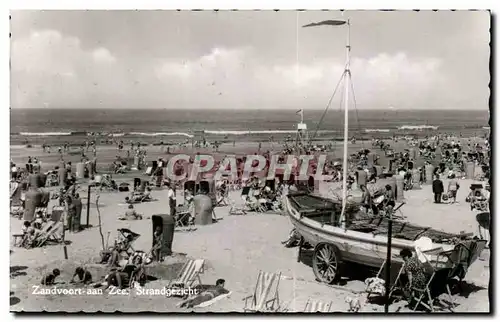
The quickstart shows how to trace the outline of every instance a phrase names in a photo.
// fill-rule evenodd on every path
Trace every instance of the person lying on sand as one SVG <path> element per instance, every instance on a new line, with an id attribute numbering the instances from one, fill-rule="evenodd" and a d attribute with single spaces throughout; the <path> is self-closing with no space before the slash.
<path id="1" fill-rule="evenodd" d="M 44 276 L 41 281 L 41 285 L 54 285 L 56 277 L 60 275 L 60 270 L 56 268 L 51 272 L 53 273 L 49 273 Z"/>
<path id="2" fill-rule="evenodd" d="M 75 283 L 90 284 L 92 281 L 92 276 L 90 272 L 85 269 L 84 269 L 81 267 L 77 267 L 70 282 L 71 283 Z M 74 281 L 76 276 L 80 280 L 77 282 Z"/>
<path id="3" fill-rule="evenodd" d="M 210 287 L 201 293 L 185 300 L 179 303 L 179 307 L 191 308 L 195 306 L 213 299 L 219 296 L 224 294 L 228 294 L 230 292 L 224 288 L 225 284 L 225 279 L 217 279 L 215 286 Z"/>
<path id="4" fill-rule="evenodd" d="M 121 220 L 142 220 L 142 216 L 136 213 L 135 209 L 134 211 L 134 206 L 131 204 L 129 204 L 127 211 L 126 211 L 124 216 L 119 216 L 118 219 Z"/>

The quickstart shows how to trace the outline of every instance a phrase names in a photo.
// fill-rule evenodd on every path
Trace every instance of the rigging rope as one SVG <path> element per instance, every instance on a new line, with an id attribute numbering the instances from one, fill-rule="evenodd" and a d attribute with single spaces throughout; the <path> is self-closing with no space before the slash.
<path id="1" fill-rule="evenodd" d="M 345 71 L 341 76 L 337 84 L 333 93 L 330 98 L 322 115 L 319 121 L 315 131 L 313 134 L 313 136 L 309 139 L 310 143 L 316 136 L 319 130 L 324 119 L 332 101 L 341 83 L 344 78 L 345 74 Z M 347 63 L 344 68 L 344 71 L 347 66 Z"/>
<path id="2" fill-rule="evenodd" d="M 355 112 L 356 112 L 356 120 L 358 127 L 359 132 L 361 133 L 362 130 L 360 125 L 359 118 L 359 114 L 357 108 L 357 104 L 354 89 L 352 78 L 352 74 L 351 73 L 349 78 L 350 82 L 353 99 Z M 365 147 L 364 141 L 362 138 L 361 143 L 363 149 L 364 151 Z"/>

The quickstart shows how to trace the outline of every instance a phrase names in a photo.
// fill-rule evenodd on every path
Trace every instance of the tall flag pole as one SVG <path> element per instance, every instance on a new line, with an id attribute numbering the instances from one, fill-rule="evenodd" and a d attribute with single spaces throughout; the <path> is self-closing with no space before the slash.
<path id="1" fill-rule="evenodd" d="M 298 113 L 301 117 L 301 123 L 303 123 L 304 119 L 304 115 L 303 111 L 304 113 L 303 109 L 298 110 L 296 113 L 297 115 Z"/>

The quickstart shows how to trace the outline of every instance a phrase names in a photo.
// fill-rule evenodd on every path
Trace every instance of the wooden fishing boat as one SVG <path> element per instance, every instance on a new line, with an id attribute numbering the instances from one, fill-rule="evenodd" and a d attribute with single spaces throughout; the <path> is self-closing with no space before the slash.
<path id="1" fill-rule="evenodd" d="M 386 259 L 387 249 L 387 230 L 388 218 L 369 216 L 347 222 L 344 228 L 337 224 L 340 216 L 342 206 L 339 201 L 301 192 L 284 196 L 283 207 L 295 228 L 305 241 L 314 247 L 313 262 L 313 270 L 316 278 L 325 283 L 333 283 L 341 277 L 340 265 L 347 263 L 355 263 L 379 269 Z M 404 248 L 415 249 L 416 241 L 422 237 L 428 237 L 433 241 L 432 248 L 424 251 L 433 267 L 437 270 L 447 269 L 455 271 L 456 276 L 463 278 L 469 266 L 479 257 L 487 242 L 483 240 L 473 239 L 471 234 L 452 234 L 401 221 L 393 221 L 391 253 L 392 253 L 392 263 L 402 265 L 402 260 L 399 256 L 399 252 Z"/>
<path id="2" fill-rule="evenodd" d="M 339 83 L 345 81 L 344 106 L 343 173 L 342 197 L 338 200 L 321 197 L 308 192 L 293 193 L 283 197 L 283 208 L 301 238 L 301 243 L 306 242 L 314 247 L 313 262 L 313 270 L 317 279 L 326 283 L 332 283 L 340 278 L 342 263 L 349 262 L 361 264 L 366 266 L 380 268 L 386 259 L 390 250 L 392 264 L 401 265 L 403 260 L 398 255 L 403 248 L 421 251 L 436 271 L 448 269 L 448 278 L 456 276 L 464 278 L 468 268 L 480 255 L 487 242 L 483 240 L 472 238 L 472 234 L 451 234 L 401 221 L 395 221 L 391 218 L 367 216 L 357 217 L 356 205 L 348 197 L 347 188 L 348 166 L 348 119 L 350 79 L 350 20 L 327 20 L 322 22 L 309 24 L 303 27 L 328 26 L 347 26 L 346 66 Z M 429 241 L 431 245 L 424 250 L 417 242 Z M 392 235 L 388 236 L 388 222 L 392 223 Z M 392 245 L 388 250 L 389 239 Z"/>

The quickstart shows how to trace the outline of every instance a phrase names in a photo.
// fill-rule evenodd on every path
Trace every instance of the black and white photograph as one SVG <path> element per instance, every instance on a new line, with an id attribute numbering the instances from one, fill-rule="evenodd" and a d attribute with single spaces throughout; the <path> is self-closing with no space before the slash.
<path id="1" fill-rule="evenodd" d="M 241 313 L 353 313 L 491 313 L 490 199 L 492 163 L 490 70 L 492 13 L 487 10 L 10 10 L 10 220 L 10 312 Z"/>

